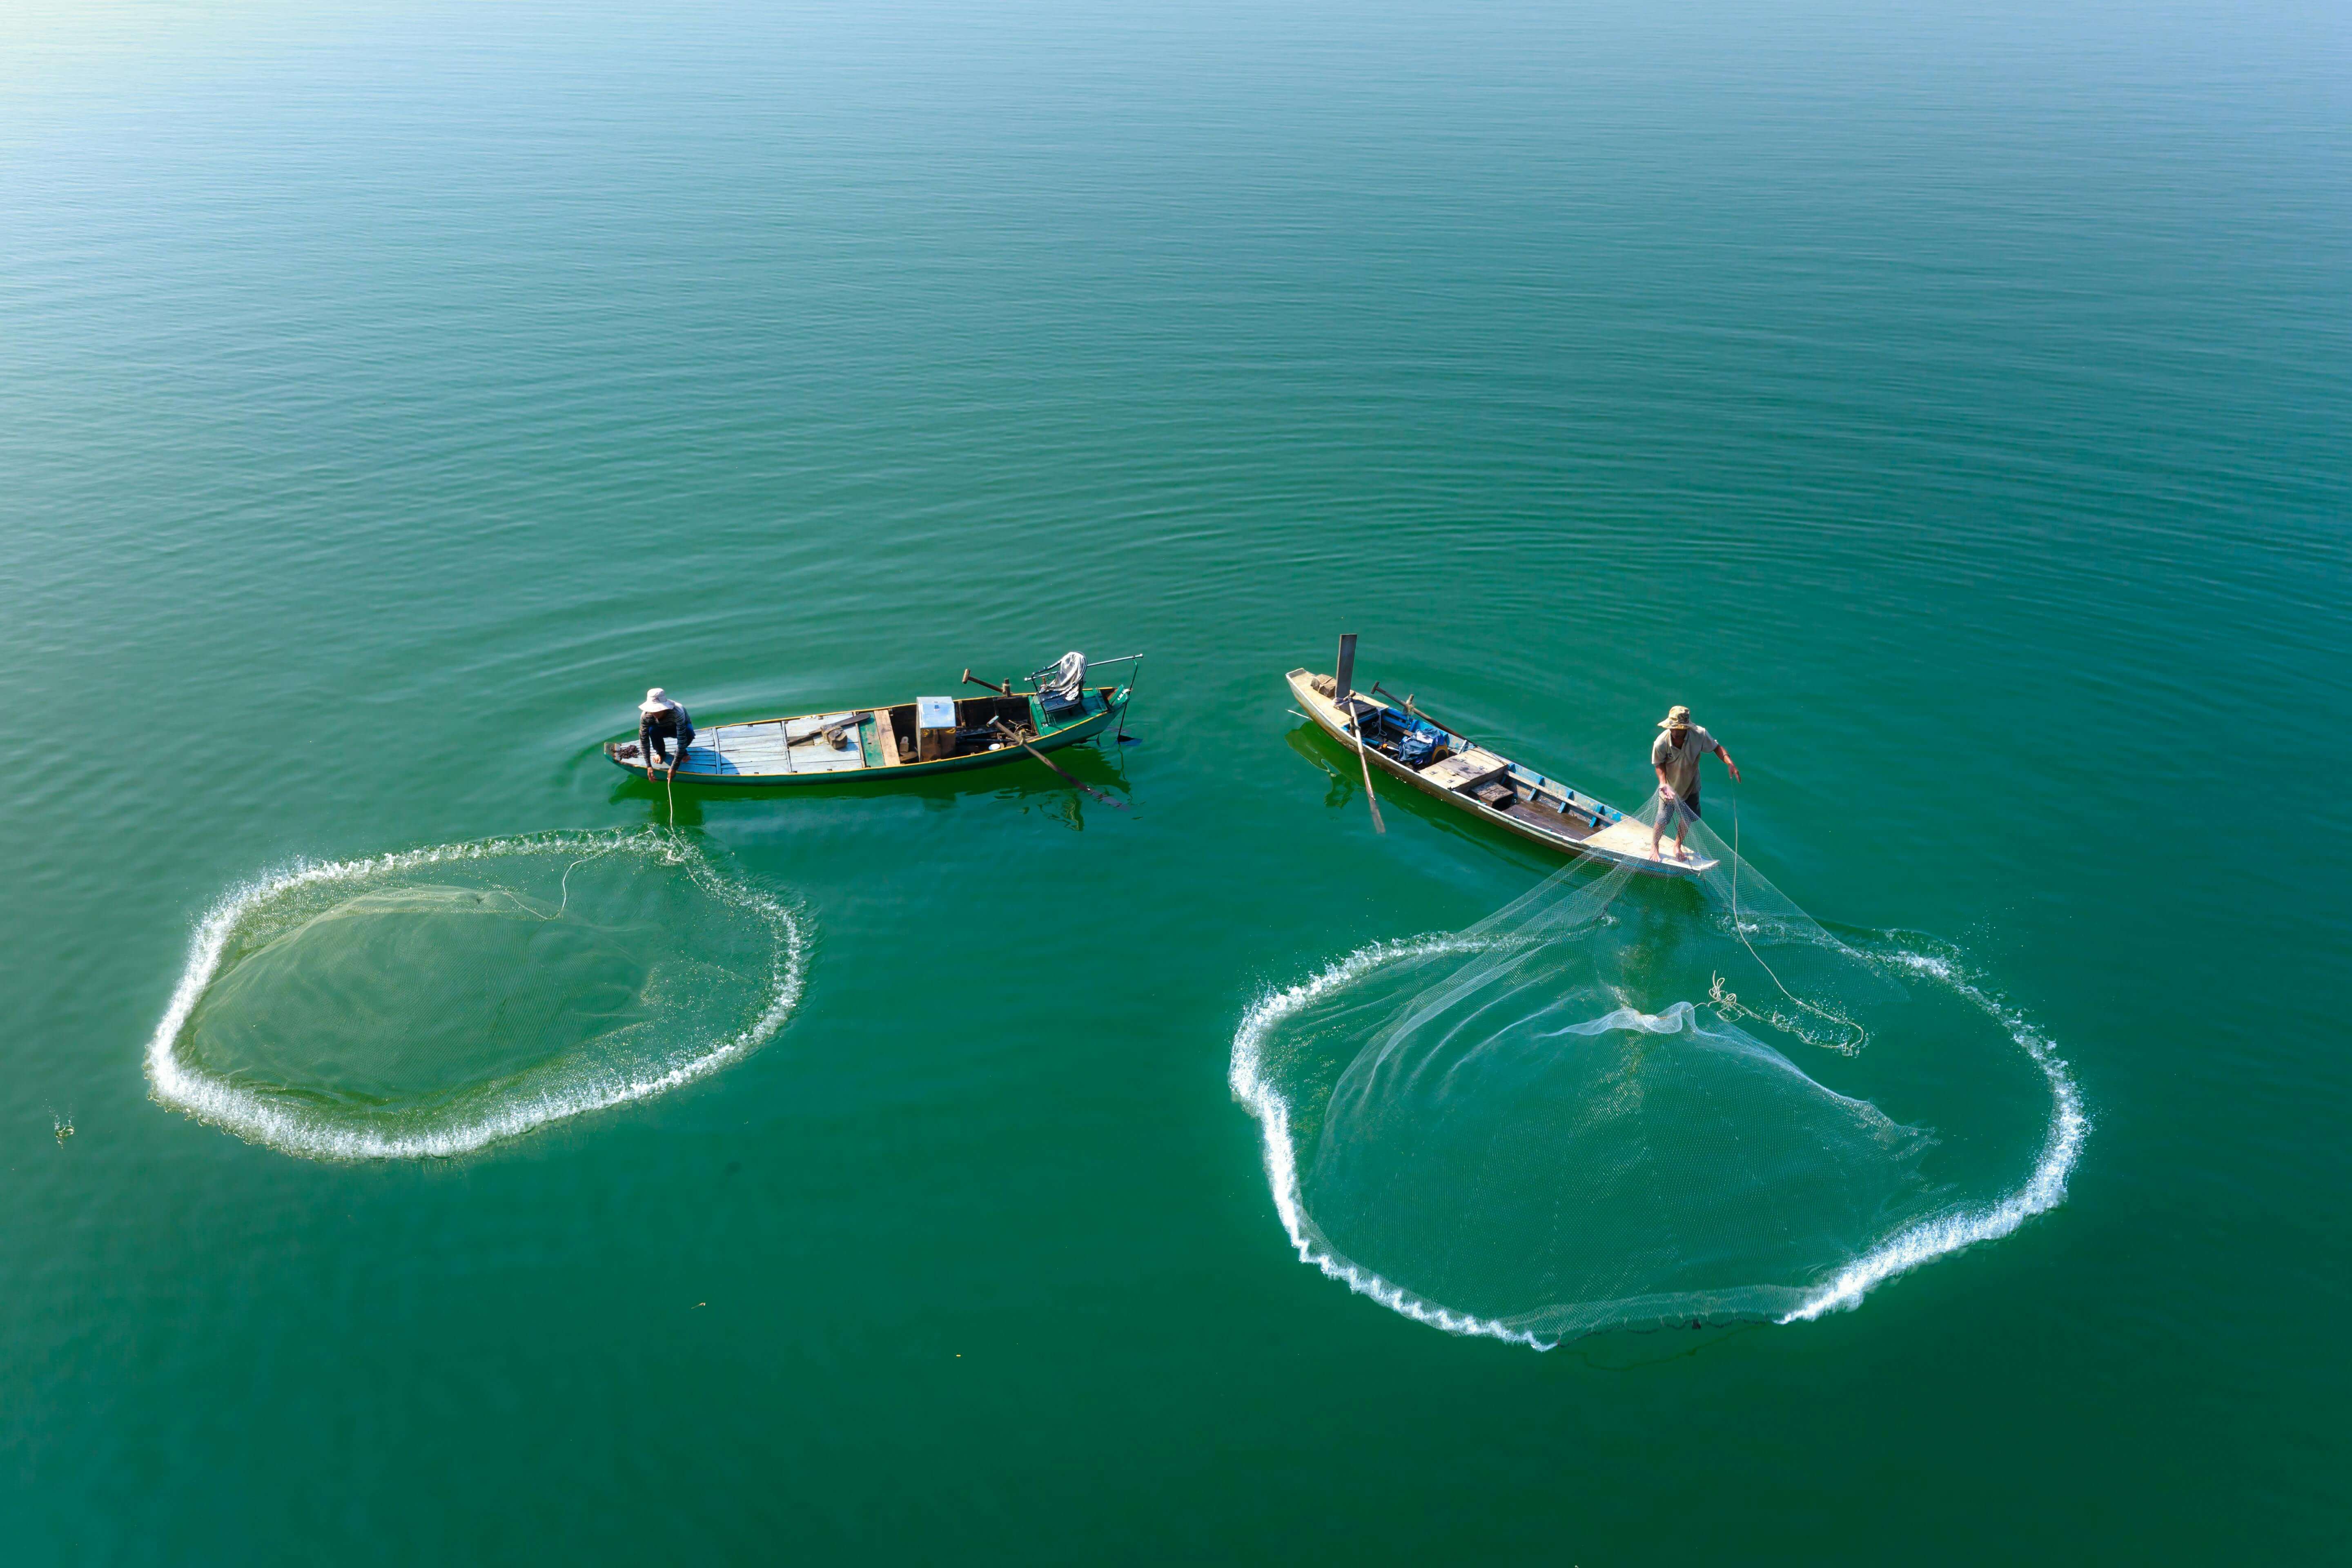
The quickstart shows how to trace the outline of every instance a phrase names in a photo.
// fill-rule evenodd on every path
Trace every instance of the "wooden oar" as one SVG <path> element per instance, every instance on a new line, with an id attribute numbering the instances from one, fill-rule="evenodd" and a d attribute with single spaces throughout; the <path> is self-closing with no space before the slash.
<path id="1" fill-rule="evenodd" d="M 1361 715 L 1351 707 L 1349 712 L 1353 722 L 1351 730 L 1358 752 L 1371 816 L 1378 833 L 1384 835 L 1385 829 L 1370 774 L 1368 755 L 1361 733 Z"/>
<path id="2" fill-rule="evenodd" d="M 1081 790 L 1119 809 L 1129 809 L 1128 805 L 1087 785 L 1055 764 L 1034 747 L 999 720 L 992 720 L 992 726 L 1001 733 L 1020 746 L 1050 770 Z"/>

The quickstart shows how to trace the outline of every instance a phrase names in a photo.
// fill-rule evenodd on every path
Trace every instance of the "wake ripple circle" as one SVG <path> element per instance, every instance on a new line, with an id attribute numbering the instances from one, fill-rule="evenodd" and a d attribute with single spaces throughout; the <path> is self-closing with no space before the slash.
<path id="1" fill-rule="evenodd" d="M 802 996 L 808 946 L 803 919 L 782 900 L 724 875 L 688 842 L 657 828 L 633 834 L 553 833 L 441 846 L 359 859 L 297 863 L 230 889 L 197 921 L 184 972 L 146 1051 L 145 1069 L 156 1101 L 250 1141 L 300 1157 L 333 1161 L 444 1157 L 465 1154 L 564 1119 L 652 1097 L 718 1071 L 759 1047 L 781 1028 Z M 322 907 L 325 918 L 404 895 L 411 905 L 509 902 L 484 912 L 556 921 L 583 893 L 583 868 L 599 862 L 686 879 L 755 960 L 756 973 L 732 973 L 746 999 L 723 1026 L 668 1038 L 658 1026 L 638 1031 L 657 1042 L 631 1059 L 565 1063 L 509 1074 L 475 1104 L 459 1098 L 441 1114 L 380 1117 L 289 1085 L 257 1082 L 252 1073 L 217 1071 L 191 1048 L 192 1022 L 224 973 L 249 956 L 239 948 Z M 537 900 L 498 887 L 450 889 L 429 879 L 509 871 L 529 866 L 550 895 Z"/>
<path id="2" fill-rule="evenodd" d="M 1829 1278 L 1811 1287 L 1790 1310 L 1767 1320 L 1779 1325 L 1817 1320 L 1830 1311 L 1855 1310 L 1875 1286 L 1954 1252 L 2011 1235 L 2030 1218 L 2060 1205 L 2091 1126 L 2078 1083 L 2046 1034 L 1969 970 L 1957 950 L 1915 933 L 1885 932 L 1884 950 L 1862 955 L 1906 977 L 1934 982 L 1995 1022 L 2041 1075 L 2049 1095 L 2047 1118 L 2036 1156 L 2024 1179 L 1989 1202 L 1954 1205 L 1887 1233 Z M 1450 1333 L 1490 1338 L 1546 1352 L 1580 1333 L 1549 1334 L 1529 1329 L 1517 1313 L 1511 1319 L 1483 1316 L 1424 1298 L 1345 1255 L 1319 1228 L 1305 1204 L 1292 1107 L 1268 1069 L 1268 1047 L 1284 1023 L 1401 963 L 1481 952 L 1505 945 L 1493 938 L 1462 933 L 1440 933 L 1360 947 L 1299 984 L 1265 991 L 1245 1012 L 1234 1037 L 1229 1070 L 1230 1090 L 1260 1126 L 1265 1172 L 1277 1216 L 1301 1261 L 1399 1314 Z"/>

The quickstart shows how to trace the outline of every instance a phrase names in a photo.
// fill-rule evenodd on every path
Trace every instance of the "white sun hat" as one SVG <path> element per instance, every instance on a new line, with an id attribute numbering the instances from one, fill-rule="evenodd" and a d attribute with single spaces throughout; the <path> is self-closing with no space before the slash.
<path id="1" fill-rule="evenodd" d="M 667 698 L 665 689 L 655 686 L 647 690 L 645 701 L 640 704 L 639 712 L 645 715 L 650 715 L 666 710 L 673 705 Z"/>

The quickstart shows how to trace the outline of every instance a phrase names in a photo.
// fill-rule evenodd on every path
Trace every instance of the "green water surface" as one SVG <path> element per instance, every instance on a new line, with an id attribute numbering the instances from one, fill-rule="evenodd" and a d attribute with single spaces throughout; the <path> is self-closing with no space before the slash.
<path id="1" fill-rule="evenodd" d="M 2352 47 L 2341 7 L 2282 5 L 28 5 L 0 14 L 0 657 L 14 728 L 1 792 L 0 1534 L 11 1563 L 2315 1563 L 2341 1552 L 2347 1465 L 2347 754 L 2352 711 Z M 1256 1128 L 1226 1087 L 1233 1030 L 1253 999 L 1364 942 L 1468 923 L 1549 874 L 1543 851 L 1393 794 L 1377 836 L 1339 752 L 1299 733 L 1280 676 L 1361 632 L 1363 673 L 1620 805 L 1641 796 L 1655 717 L 1685 701 L 1740 759 L 1743 848 L 1813 915 L 1950 941 L 2073 1064 L 2095 1124 L 2063 1206 L 1812 1324 L 1528 1350 L 1438 1333 L 1302 1268 L 1276 1220 Z M 804 1001 L 776 1037 L 723 1072 L 457 1160 L 334 1164 L 247 1142 L 152 1102 L 142 1062 L 205 910 L 274 868 L 513 834 L 667 826 L 673 804 L 596 754 L 656 682 L 709 721 L 897 700 L 1024 671 L 1068 649 L 1145 654 L 1129 745 L 1066 754 L 1117 811 L 1030 764 L 898 787 L 676 795 L 675 822 L 733 877 L 793 900 L 814 934 Z"/>

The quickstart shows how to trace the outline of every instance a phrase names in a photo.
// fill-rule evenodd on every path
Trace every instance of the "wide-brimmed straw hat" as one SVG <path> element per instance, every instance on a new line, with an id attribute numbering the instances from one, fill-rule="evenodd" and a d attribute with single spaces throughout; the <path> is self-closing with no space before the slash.
<path id="1" fill-rule="evenodd" d="M 670 705 L 666 697 L 665 689 L 656 687 L 648 689 L 645 701 L 640 704 L 639 713 L 648 715 L 666 710 Z"/>
<path id="2" fill-rule="evenodd" d="M 1690 711 L 1686 706 L 1675 705 L 1671 708 L 1665 719 L 1660 721 L 1657 727 L 1661 729 L 1686 728 L 1692 725 Z"/>

